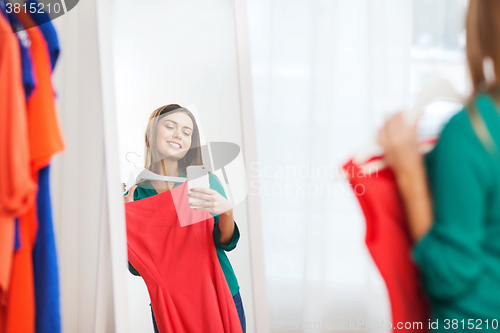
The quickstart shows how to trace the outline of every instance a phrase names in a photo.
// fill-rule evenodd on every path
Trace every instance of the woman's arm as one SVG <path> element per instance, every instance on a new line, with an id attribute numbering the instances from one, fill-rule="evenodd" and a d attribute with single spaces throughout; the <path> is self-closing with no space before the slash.
<path id="1" fill-rule="evenodd" d="M 124 195 L 124 199 L 125 203 L 131 202 L 134 201 L 134 193 L 137 187 L 137 185 L 133 185 Z M 124 183 L 123 185 L 124 191 L 126 186 Z"/>
<path id="2" fill-rule="evenodd" d="M 448 301 L 458 298 L 474 290 L 476 281 L 485 273 L 485 239 L 488 235 L 487 221 L 490 187 L 495 181 L 491 176 L 495 174 L 486 151 L 476 136 L 465 112 L 460 112 L 445 125 L 441 132 L 439 140 L 428 162 L 428 176 L 432 197 L 434 218 L 432 224 L 432 228 L 413 248 L 413 258 L 419 268 L 428 293 L 432 298 Z"/>
<path id="3" fill-rule="evenodd" d="M 398 185 L 406 210 L 411 235 L 414 241 L 418 241 L 430 230 L 433 220 L 432 203 L 422 156 L 418 150 L 416 127 L 408 125 L 405 120 L 402 113 L 398 113 L 389 119 L 379 133 L 378 139 L 380 144 L 384 149 L 384 158 L 388 165 L 392 168 L 395 173 Z"/>
<path id="4" fill-rule="evenodd" d="M 233 237 L 235 226 L 232 209 L 231 209 L 227 211 L 226 212 L 219 215 L 219 228 L 221 236 L 220 240 L 223 245 L 229 245 Z"/>
<path id="5" fill-rule="evenodd" d="M 398 186 L 404 203 L 411 235 L 413 240 L 416 242 L 422 238 L 432 227 L 433 217 L 431 199 L 425 171 L 423 167 L 417 167 L 413 170 L 396 174 Z"/>

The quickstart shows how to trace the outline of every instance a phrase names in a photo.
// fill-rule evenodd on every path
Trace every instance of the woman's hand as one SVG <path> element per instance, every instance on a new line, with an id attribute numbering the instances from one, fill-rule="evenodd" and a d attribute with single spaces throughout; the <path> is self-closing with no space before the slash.
<path id="1" fill-rule="evenodd" d="M 189 197 L 194 198 L 200 199 L 206 201 L 196 202 L 190 202 L 189 205 L 194 209 L 200 211 L 205 211 L 217 215 L 232 211 L 232 206 L 230 202 L 218 192 L 212 189 L 206 188 L 193 188 L 188 195 Z"/>
<path id="2" fill-rule="evenodd" d="M 408 125 L 403 116 L 403 113 L 399 112 L 388 119 L 383 127 L 379 132 L 378 137 L 378 141 L 384 150 L 384 158 L 387 164 L 395 171 L 396 175 L 412 175 L 417 172 L 420 172 L 423 167 L 423 161 L 421 153 L 418 150 L 418 146 L 416 125 Z"/>
<path id="3" fill-rule="evenodd" d="M 193 188 L 188 195 L 190 197 L 204 200 L 206 201 L 189 203 L 192 208 L 196 210 L 209 212 L 215 215 L 220 215 L 219 220 L 218 227 L 220 231 L 220 242 L 225 245 L 228 245 L 233 237 L 235 225 L 233 215 L 231 203 L 223 196 L 218 192 L 212 189 L 204 188 Z"/>
<path id="4" fill-rule="evenodd" d="M 429 230 L 432 226 L 433 220 L 432 204 L 429 189 L 427 183 L 427 178 L 422 156 L 418 149 L 416 126 L 407 125 L 402 113 L 398 113 L 390 118 L 379 132 L 378 138 L 379 144 L 384 148 L 384 158 L 386 162 L 395 172 L 399 190 L 404 203 L 409 225 L 410 232 L 414 241 L 421 239 Z"/>
<path id="5" fill-rule="evenodd" d="M 134 201 L 134 192 L 137 187 L 137 185 L 134 185 L 129 189 L 128 194 L 124 196 L 125 203 L 131 202 Z M 126 186 L 125 183 L 124 185 L 123 183 L 124 187 L 124 191 Z"/>

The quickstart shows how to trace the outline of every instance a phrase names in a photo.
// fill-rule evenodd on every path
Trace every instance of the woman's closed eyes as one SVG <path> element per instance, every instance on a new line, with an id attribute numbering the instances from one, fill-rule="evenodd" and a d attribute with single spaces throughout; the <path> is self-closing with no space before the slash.
<path id="1" fill-rule="evenodd" d="M 175 127 L 174 127 L 170 125 L 165 125 L 166 128 L 170 130 L 175 130 Z M 183 131 L 182 133 L 186 136 L 191 136 L 191 132 L 187 131 Z"/>

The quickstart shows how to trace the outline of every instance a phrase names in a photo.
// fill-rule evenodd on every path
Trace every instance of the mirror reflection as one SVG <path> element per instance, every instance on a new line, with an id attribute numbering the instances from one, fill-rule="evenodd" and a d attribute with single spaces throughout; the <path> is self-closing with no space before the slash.
<path id="1" fill-rule="evenodd" d="M 246 194 L 244 165 L 241 150 L 241 127 L 238 85 L 234 9 L 231 2 L 221 1 L 203 2 L 157 1 L 142 8 L 130 1 L 119 1 L 114 18 L 114 55 L 121 175 L 123 181 L 127 223 L 129 274 L 129 294 L 132 331 L 240 332 L 253 331 L 252 296 L 246 211 L 244 199 Z"/>

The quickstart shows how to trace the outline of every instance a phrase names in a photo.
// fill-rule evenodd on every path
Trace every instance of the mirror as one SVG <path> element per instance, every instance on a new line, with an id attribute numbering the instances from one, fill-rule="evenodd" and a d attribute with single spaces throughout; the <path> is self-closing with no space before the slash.
<path id="1" fill-rule="evenodd" d="M 129 0 L 117 0 L 113 13 L 113 55 L 118 133 L 119 137 L 120 177 L 126 184 L 132 170 L 137 167 L 144 167 L 145 133 L 150 115 L 158 108 L 170 104 L 177 104 L 191 111 L 202 135 L 201 145 L 207 142 L 224 142 L 236 144 L 244 151 L 242 134 L 236 28 L 234 3 L 230 1 L 211 0 L 185 2 L 180 0 L 165 1 L 157 0 L 139 3 Z M 234 199 L 233 214 L 241 237 L 235 249 L 225 253 L 237 280 L 245 314 L 247 332 L 254 332 L 253 298 L 246 201 Z M 130 332 L 153 332 L 150 298 L 145 282 L 141 277 L 128 273 L 130 326 Z M 225 174 L 219 169 L 216 173 L 227 194 L 229 190 Z M 243 167 L 242 153 L 238 162 Z M 222 266 L 224 273 L 230 272 Z M 236 195 L 231 187 L 232 196 Z M 237 180 L 242 178 L 233 175 Z"/>

